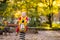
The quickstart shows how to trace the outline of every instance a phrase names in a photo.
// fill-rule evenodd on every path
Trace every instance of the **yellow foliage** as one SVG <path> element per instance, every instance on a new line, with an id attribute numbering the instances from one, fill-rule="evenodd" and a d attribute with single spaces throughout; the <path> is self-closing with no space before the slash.
<path id="1" fill-rule="evenodd" d="M 56 0 L 57 4 L 60 4 L 60 0 Z"/>
<path id="2" fill-rule="evenodd" d="M 30 2 L 32 0 L 27 0 L 25 1 Z"/>
<path id="3" fill-rule="evenodd" d="M 44 11 L 43 8 L 39 7 L 37 8 L 38 12 L 43 12 Z"/>
<path id="4" fill-rule="evenodd" d="M 21 15 L 16 13 L 16 14 L 14 15 L 16 19 L 17 18 Z"/>
<path id="5" fill-rule="evenodd" d="M 58 13 L 58 10 L 53 10 L 53 13 L 56 14 Z"/>
<path id="6" fill-rule="evenodd" d="M 50 0 L 50 5 L 54 4 L 53 3 L 53 0 Z"/>
<path id="7" fill-rule="evenodd" d="M 39 8 L 40 7 L 43 7 L 45 5 L 42 3 L 38 3 Z"/>
<path id="8" fill-rule="evenodd" d="M 14 17 L 17 18 L 21 16 L 21 12 L 20 11 L 16 11 L 18 12 L 14 14 Z"/>
<path id="9" fill-rule="evenodd" d="M 27 12 L 27 10 L 25 9 L 20 10 L 23 12 Z"/>
<path id="10" fill-rule="evenodd" d="M 60 5 L 60 0 L 56 0 L 56 3 L 59 7 Z"/>
<path id="11" fill-rule="evenodd" d="M 58 27 L 60 25 L 54 22 L 52 23 L 52 27 Z"/>
<path id="12" fill-rule="evenodd" d="M 57 2 L 55 1 L 53 1 L 53 6 L 56 6 L 57 4 Z"/>
<path id="13" fill-rule="evenodd" d="M 24 5 L 23 4 L 22 9 L 25 9 L 27 7 Z"/>
<path id="14" fill-rule="evenodd" d="M 45 29 L 49 29 L 48 30 L 52 28 L 48 27 L 45 27 Z"/>

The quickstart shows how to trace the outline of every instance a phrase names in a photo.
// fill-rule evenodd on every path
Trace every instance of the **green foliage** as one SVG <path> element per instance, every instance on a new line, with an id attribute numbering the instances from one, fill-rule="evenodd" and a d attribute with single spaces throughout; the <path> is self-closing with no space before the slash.
<path id="1" fill-rule="evenodd" d="M 2 15 L 3 17 L 3 14 L 7 7 L 7 4 L 5 3 L 1 3 L 0 6 L 0 17 Z"/>
<path id="2" fill-rule="evenodd" d="M 32 17 L 29 24 L 28 25 L 28 26 L 33 27 L 35 27 L 40 26 L 40 22 L 36 17 L 36 19 L 33 17 Z"/>

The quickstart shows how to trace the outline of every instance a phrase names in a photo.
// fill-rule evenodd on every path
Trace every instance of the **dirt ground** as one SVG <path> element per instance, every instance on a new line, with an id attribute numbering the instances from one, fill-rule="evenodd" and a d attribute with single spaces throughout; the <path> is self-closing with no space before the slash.
<path id="1" fill-rule="evenodd" d="M 26 33 L 25 40 L 60 40 L 60 31 L 38 31 L 38 34 L 28 33 Z M 19 33 L 17 37 L 15 31 L 14 33 L 10 33 L 10 36 L 8 33 L 6 37 L 6 35 L 0 35 L 0 40 L 20 40 L 20 36 Z"/>

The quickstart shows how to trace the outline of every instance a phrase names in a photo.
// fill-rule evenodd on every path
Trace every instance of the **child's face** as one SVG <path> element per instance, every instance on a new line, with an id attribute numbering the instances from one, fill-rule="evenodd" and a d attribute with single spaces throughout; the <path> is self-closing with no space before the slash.
<path id="1" fill-rule="evenodd" d="M 25 17 L 26 16 L 26 12 L 22 12 L 22 16 Z"/>

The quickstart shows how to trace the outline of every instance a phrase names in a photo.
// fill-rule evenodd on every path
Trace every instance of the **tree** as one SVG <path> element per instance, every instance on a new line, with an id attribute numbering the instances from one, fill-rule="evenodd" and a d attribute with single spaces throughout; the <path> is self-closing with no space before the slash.
<path id="1" fill-rule="evenodd" d="M 12 0 L 8 1 L 8 0 L 7 1 L 6 3 L 5 1 L 0 4 L 0 8 L 1 6 L 0 11 L 0 15 L 1 15 L 6 18 L 10 17 L 8 18 L 10 18 L 14 15 L 17 14 L 17 11 L 24 12 L 22 11 L 26 11 L 28 16 L 32 19 L 31 22 L 33 20 L 33 26 L 34 24 L 39 24 L 39 18 L 42 13 L 44 15 L 42 16 L 47 16 L 49 21 L 50 22 L 51 22 L 51 23 L 50 23 L 49 23 L 51 28 L 51 24 L 52 23 L 51 21 L 53 20 L 51 20 L 52 18 L 52 13 L 53 15 L 57 13 L 58 13 L 58 7 L 56 1 L 57 0 L 51 1 L 53 0 L 48 1 L 50 0 L 37 0 L 39 1 L 35 0 Z M 36 23 L 34 23 L 34 18 L 36 18 Z M 37 25 L 37 26 L 38 26 L 39 25 Z M 32 24 L 32 23 L 31 23 L 31 24 Z"/>

